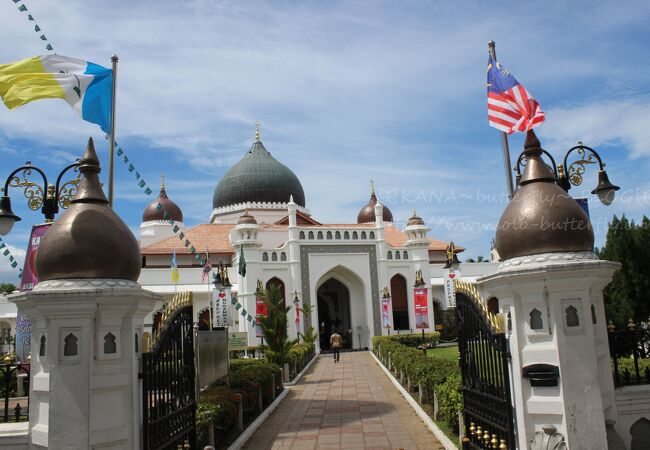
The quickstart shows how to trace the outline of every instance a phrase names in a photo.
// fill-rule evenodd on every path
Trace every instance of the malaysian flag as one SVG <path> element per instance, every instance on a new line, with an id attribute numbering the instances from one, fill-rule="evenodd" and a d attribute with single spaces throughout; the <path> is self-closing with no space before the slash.
<path id="1" fill-rule="evenodd" d="M 522 132 L 529 130 L 545 121 L 545 116 L 538 103 L 530 94 L 515 78 L 510 72 L 498 63 L 490 56 L 488 61 L 487 74 L 487 92 L 489 125 L 506 133 L 511 134 L 517 131 Z"/>
<path id="2" fill-rule="evenodd" d="M 202 272 L 202 282 L 205 283 L 208 278 L 213 266 L 213 263 L 210 258 L 209 255 L 208 249 L 206 247 L 206 257 Z"/>

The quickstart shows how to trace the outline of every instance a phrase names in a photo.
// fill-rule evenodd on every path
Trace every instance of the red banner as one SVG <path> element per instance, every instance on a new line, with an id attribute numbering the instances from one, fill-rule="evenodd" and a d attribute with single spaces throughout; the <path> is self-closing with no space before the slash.
<path id="1" fill-rule="evenodd" d="M 429 328 L 428 307 L 428 301 L 427 288 L 414 288 L 414 300 L 415 312 L 416 328 L 419 329 Z"/>
<path id="2" fill-rule="evenodd" d="M 382 299 L 382 313 L 383 327 L 386 328 L 390 328 L 390 297 L 387 297 Z"/>
<path id="3" fill-rule="evenodd" d="M 264 297 L 256 295 L 256 318 L 262 317 L 266 318 L 268 314 L 268 310 L 266 305 L 264 301 Z M 259 324 L 259 319 L 256 322 L 256 337 L 264 337 L 264 334 Z"/>
<path id="4" fill-rule="evenodd" d="M 37 252 L 41 238 L 45 235 L 51 224 L 47 224 L 37 225 L 32 227 L 32 229 L 25 258 L 23 273 L 21 280 L 20 291 L 31 291 L 38 283 L 37 276 L 35 270 L 35 261 Z"/>

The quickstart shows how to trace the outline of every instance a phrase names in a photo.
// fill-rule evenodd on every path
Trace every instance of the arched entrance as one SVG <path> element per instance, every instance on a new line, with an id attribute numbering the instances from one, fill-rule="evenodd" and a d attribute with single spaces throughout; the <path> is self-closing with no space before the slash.
<path id="1" fill-rule="evenodd" d="M 394 330 L 410 330 L 409 321 L 409 316 L 407 295 L 407 287 L 406 280 L 401 274 L 397 274 L 390 279 L 390 289 L 392 298 L 393 320 L 393 324 Z"/>
<path id="2" fill-rule="evenodd" d="M 352 348 L 352 329 L 350 309 L 350 294 L 348 288 L 341 282 L 334 278 L 329 278 L 317 289 L 317 301 L 319 325 L 320 346 L 322 350 L 330 350 L 329 338 L 335 329 L 343 338 L 343 348 Z"/>
<path id="3" fill-rule="evenodd" d="M 273 286 L 277 287 L 280 292 L 281 298 L 286 301 L 285 292 L 285 287 L 284 282 L 280 279 L 276 277 L 272 277 L 274 278 L 269 279 L 266 284 L 266 290 L 269 291 L 271 287 L 272 286 Z"/>

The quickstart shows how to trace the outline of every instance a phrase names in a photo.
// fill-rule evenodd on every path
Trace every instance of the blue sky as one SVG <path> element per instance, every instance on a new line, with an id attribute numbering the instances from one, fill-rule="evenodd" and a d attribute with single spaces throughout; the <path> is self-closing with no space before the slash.
<path id="1" fill-rule="evenodd" d="M 506 188 L 498 132 L 487 125 L 485 83 L 488 40 L 496 40 L 498 57 L 540 102 L 548 120 L 536 129 L 544 148 L 558 158 L 580 140 L 598 150 L 606 162 L 611 181 L 621 186 L 620 196 L 611 207 L 603 207 L 592 195 L 590 205 L 598 246 L 603 244 L 607 223 L 615 213 L 638 219 L 648 212 L 650 201 L 650 46 L 650 2 L 588 2 L 352 1 L 314 2 L 167 1 L 111 2 L 68 0 L 65 4 L 34 0 L 24 2 L 58 53 L 109 66 L 111 53 L 119 54 L 117 139 L 150 185 L 158 187 L 161 172 L 166 175 L 169 196 L 181 206 L 189 226 L 209 220 L 213 190 L 225 170 L 245 153 L 254 139 L 254 121 L 262 122 L 262 140 L 271 153 L 297 173 L 305 189 L 307 206 L 318 221 L 352 223 L 369 196 L 369 178 L 375 179 L 379 199 L 389 206 L 402 226 L 414 208 L 429 223 L 431 236 L 466 247 L 465 257 L 487 256 L 498 219 L 506 204 Z M 106 174 L 108 145 L 98 127 L 80 120 L 64 101 L 50 100 L 31 103 L 12 112 L 0 105 L 0 181 L 27 159 L 53 176 L 82 153 L 88 136 L 94 137 Z M 13 2 L 0 2 L 0 64 L 45 53 L 42 40 Z M 124 165 L 116 164 L 116 210 L 136 234 L 144 207 L 154 198 L 146 197 Z M 23 219 L 5 239 L 16 256 L 22 258 L 31 226 L 43 217 L 28 211 L 19 189 L 10 190 L 15 210 Z M 582 189 L 574 188 L 571 195 L 579 196 L 596 187 L 596 170 L 591 168 Z M 16 272 L 0 257 L 0 281 L 16 280 Z M 510 138 L 513 160 L 522 149 L 522 134 Z"/>

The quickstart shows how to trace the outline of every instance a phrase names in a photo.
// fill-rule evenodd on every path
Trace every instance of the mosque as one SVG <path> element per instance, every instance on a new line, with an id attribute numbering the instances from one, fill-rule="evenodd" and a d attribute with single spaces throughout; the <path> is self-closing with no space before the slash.
<path id="1" fill-rule="evenodd" d="M 294 337 L 310 324 L 321 336 L 320 346 L 327 348 L 329 335 L 335 329 L 342 333 L 347 348 L 370 347 L 372 336 L 398 332 L 421 332 L 416 325 L 414 287 L 426 288 L 427 298 L 425 332 L 435 328 L 435 312 L 450 307 L 444 284 L 449 272 L 443 268 L 447 260 L 448 243 L 429 237 L 427 225 L 414 211 L 403 230 L 396 226 L 390 209 L 380 203 L 373 186 L 367 204 L 361 206 L 355 221 L 337 224 L 320 222 L 308 209 L 303 188 L 295 173 L 271 155 L 261 141 L 258 129 L 255 141 L 240 161 L 231 167 L 219 181 L 214 191 L 212 212 L 208 223 L 185 228 L 181 208 L 169 198 L 163 181 L 159 196 L 144 211 L 139 233 L 143 268 L 138 281 L 144 288 L 162 294 L 167 301 L 177 292 L 192 292 L 196 319 L 200 326 L 209 323 L 211 298 L 214 288 L 199 262 L 178 237 L 162 211 L 167 212 L 198 252 L 207 252 L 213 265 L 222 264 L 226 267 L 233 294 L 239 304 L 254 316 L 256 309 L 256 291 L 260 284 L 268 289 L 272 285 L 277 286 L 289 305 L 311 305 L 312 313 L 296 319 L 296 308 L 291 308 L 289 334 Z M 251 324 L 229 304 L 229 331 L 247 331 L 249 345 L 258 345 L 260 340 Z M 463 264 L 462 279 L 473 283 L 478 276 L 496 271 L 495 263 Z M 162 303 L 144 320 L 147 326 L 155 327 L 162 310 Z M 171 262 L 174 253 L 179 273 L 178 283 L 172 283 Z M 245 277 L 238 273 L 239 259 L 243 253 L 246 264 Z M 390 302 L 381 301 L 389 295 Z"/>

